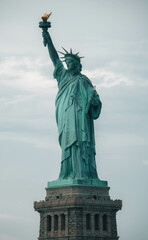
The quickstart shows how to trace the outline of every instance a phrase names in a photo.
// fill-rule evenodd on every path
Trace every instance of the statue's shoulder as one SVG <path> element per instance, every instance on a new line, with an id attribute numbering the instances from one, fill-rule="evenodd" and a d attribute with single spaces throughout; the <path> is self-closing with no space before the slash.
<path id="1" fill-rule="evenodd" d="M 58 60 L 55 66 L 54 73 L 53 74 L 54 78 L 58 80 L 58 82 L 61 81 L 62 78 L 66 71 L 66 69 L 65 69 L 63 64 L 61 60 Z"/>
<path id="2" fill-rule="evenodd" d="M 80 74 L 81 81 L 85 84 L 90 84 L 88 85 L 93 86 L 91 81 L 90 80 L 86 75 L 82 74 Z"/>

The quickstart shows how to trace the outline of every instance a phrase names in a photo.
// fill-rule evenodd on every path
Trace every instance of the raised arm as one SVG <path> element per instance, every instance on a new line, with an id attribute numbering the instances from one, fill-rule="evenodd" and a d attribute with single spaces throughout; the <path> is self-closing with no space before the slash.
<path id="1" fill-rule="evenodd" d="M 47 45 L 50 57 L 55 67 L 59 59 L 59 56 L 54 46 L 48 31 L 44 31 L 43 29 L 42 35 L 45 43 L 47 43 L 44 45 Z"/>

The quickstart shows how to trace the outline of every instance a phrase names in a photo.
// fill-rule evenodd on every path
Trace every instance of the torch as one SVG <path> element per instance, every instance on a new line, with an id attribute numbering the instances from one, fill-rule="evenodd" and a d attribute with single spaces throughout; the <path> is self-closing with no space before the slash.
<path id="1" fill-rule="evenodd" d="M 39 27 L 42 28 L 44 34 L 45 33 L 46 33 L 49 27 L 50 28 L 51 27 L 51 23 L 47 21 L 49 17 L 52 13 L 51 11 L 49 14 L 44 13 L 41 17 L 41 19 L 44 21 L 39 22 Z M 47 41 L 46 43 L 46 41 L 44 38 L 43 43 L 46 48 Z"/>

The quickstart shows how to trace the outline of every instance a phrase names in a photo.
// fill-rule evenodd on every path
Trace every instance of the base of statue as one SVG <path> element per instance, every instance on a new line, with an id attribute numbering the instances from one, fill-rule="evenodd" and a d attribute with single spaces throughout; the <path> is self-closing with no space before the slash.
<path id="1" fill-rule="evenodd" d="M 74 185 L 53 187 L 53 182 L 51 182 L 46 189 L 46 195 L 45 200 L 38 202 L 34 202 L 35 211 L 38 211 L 40 214 L 40 225 L 39 240 L 107 240 L 118 240 L 116 220 L 116 212 L 121 209 L 122 205 L 122 200 L 114 200 L 110 199 L 109 192 L 110 187 L 104 186 L 94 186 L 78 184 Z M 52 187 L 48 187 L 51 183 Z"/>
<path id="2" fill-rule="evenodd" d="M 101 186 L 99 187 L 103 186 L 107 187 L 108 185 L 107 181 L 103 181 L 99 179 L 61 179 L 63 180 L 57 179 L 57 180 L 49 182 L 48 181 L 47 188 L 55 187 L 64 186 L 78 185 L 93 186 Z"/>

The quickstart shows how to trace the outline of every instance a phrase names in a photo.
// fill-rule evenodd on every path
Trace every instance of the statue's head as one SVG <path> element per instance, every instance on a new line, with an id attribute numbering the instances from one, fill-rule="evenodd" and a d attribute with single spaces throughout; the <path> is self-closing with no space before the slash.
<path id="1" fill-rule="evenodd" d="M 65 58 L 65 60 L 68 70 L 74 70 L 79 73 L 80 73 L 82 69 L 82 65 L 81 65 L 80 61 L 78 61 L 74 58 L 71 56 L 69 56 Z"/>
<path id="2" fill-rule="evenodd" d="M 62 57 L 66 63 L 68 70 L 74 70 L 78 72 L 79 73 L 81 72 L 82 68 L 81 62 L 81 58 L 82 58 L 84 57 L 80 57 L 79 58 L 78 53 L 74 54 L 73 55 L 72 50 L 71 48 L 70 52 L 68 52 L 63 48 L 66 53 L 59 52 L 61 53 L 65 56 L 63 57 Z"/>

